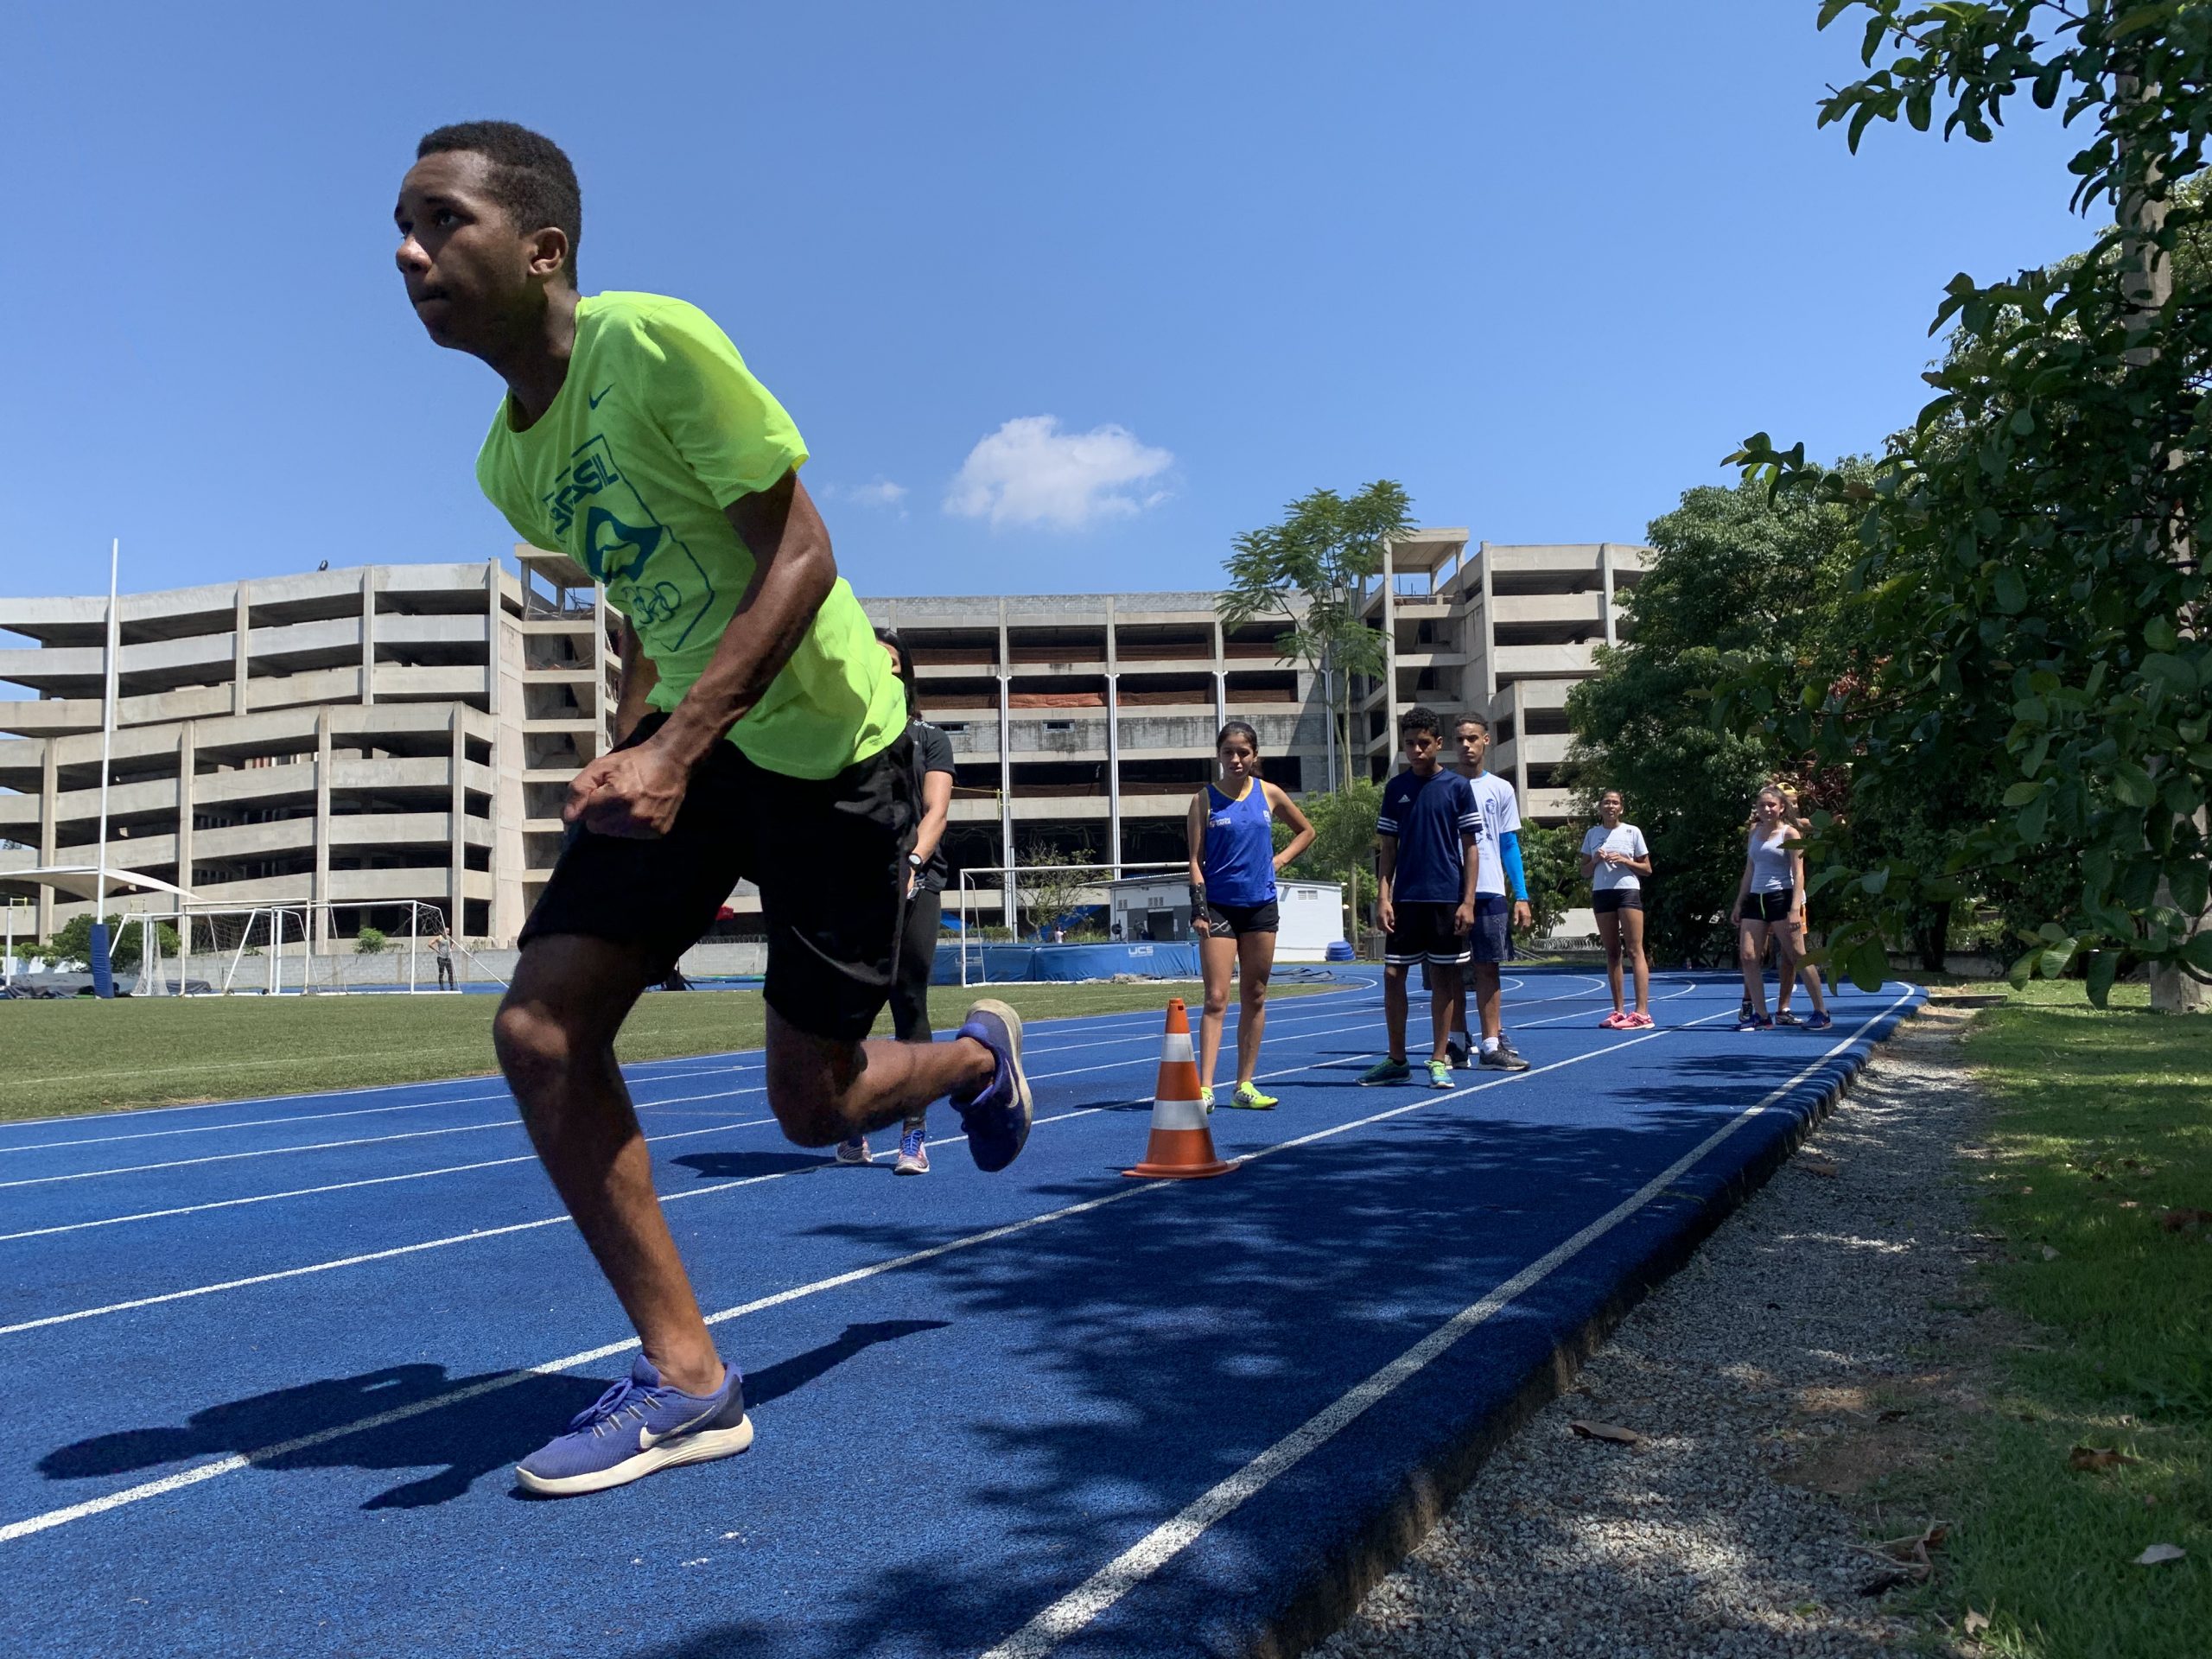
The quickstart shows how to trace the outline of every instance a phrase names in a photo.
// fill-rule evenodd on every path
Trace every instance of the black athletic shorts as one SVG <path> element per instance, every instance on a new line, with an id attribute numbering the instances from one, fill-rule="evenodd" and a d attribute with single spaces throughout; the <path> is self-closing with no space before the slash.
<path id="1" fill-rule="evenodd" d="M 649 840 L 603 836 L 572 824 L 560 857 L 521 934 L 522 945 L 545 935 L 575 934 L 644 945 L 648 984 L 664 980 L 682 953 L 707 932 L 739 880 L 757 885 L 767 933 L 766 1001 L 785 1020 L 816 1036 L 854 1041 L 867 1036 L 893 987 L 906 897 L 906 853 L 918 820 L 908 738 L 903 735 L 886 750 L 825 780 L 798 779 L 763 768 L 724 741 L 697 767 L 670 834 Z M 629 747 L 652 735 L 666 715 L 648 715 L 617 748 Z"/>
<path id="2" fill-rule="evenodd" d="M 1777 889 L 1751 893 L 1745 911 L 1745 919 L 1758 919 L 1770 924 L 1788 922 L 1791 919 L 1794 909 L 1794 889 Z"/>
<path id="3" fill-rule="evenodd" d="M 1386 938 L 1384 959 L 1387 964 L 1406 965 L 1422 961 L 1440 964 L 1467 963 L 1471 957 L 1470 936 L 1454 931 L 1453 922 L 1456 906 L 1446 902 L 1402 901 L 1394 906 L 1395 925 Z"/>
<path id="4" fill-rule="evenodd" d="M 1247 906 L 1216 904 L 1209 900 L 1205 909 L 1205 931 L 1210 937 L 1219 939 L 1236 938 L 1248 933 L 1272 933 L 1280 931 L 1280 913 L 1278 901 L 1269 900 L 1261 904 Z"/>
<path id="5" fill-rule="evenodd" d="M 1643 911 L 1644 907 L 1641 888 L 1629 887 L 1618 887 L 1608 890 L 1592 890 L 1592 910 L 1595 914 L 1612 913 L 1624 910 Z"/>

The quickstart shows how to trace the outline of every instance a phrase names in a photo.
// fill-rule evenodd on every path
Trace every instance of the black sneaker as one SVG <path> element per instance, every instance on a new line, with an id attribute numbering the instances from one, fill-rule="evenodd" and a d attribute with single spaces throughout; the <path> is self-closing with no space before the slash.
<path id="1" fill-rule="evenodd" d="M 1466 1069 L 1471 1065 L 1467 1049 L 1457 1040 L 1447 1041 L 1446 1049 L 1447 1064 L 1453 1069 Z"/>
<path id="2" fill-rule="evenodd" d="M 1522 1071 L 1530 1069 L 1529 1062 L 1502 1043 L 1497 1048 L 1483 1052 L 1479 1056 L 1478 1065 L 1484 1069 L 1494 1069 L 1512 1071 Z"/>

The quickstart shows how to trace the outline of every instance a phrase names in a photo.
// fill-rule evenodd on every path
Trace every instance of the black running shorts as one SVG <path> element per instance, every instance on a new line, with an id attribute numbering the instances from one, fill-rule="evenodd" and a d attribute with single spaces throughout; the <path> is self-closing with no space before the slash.
<path id="1" fill-rule="evenodd" d="M 1786 888 L 1758 892 L 1750 895 L 1744 913 L 1746 919 L 1761 920 L 1768 924 L 1786 923 L 1791 919 L 1794 910 L 1794 889 Z"/>
<path id="2" fill-rule="evenodd" d="M 733 743 L 722 741 L 696 768 L 673 827 L 665 836 L 643 840 L 601 835 L 573 824 L 557 862 L 520 936 L 523 946 L 548 935 L 576 934 L 644 946 L 648 984 L 664 980 L 682 953 L 705 934 L 741 879 L 757 885 L 767 933 L 766 1002 L 798 1029 L 830 1039 L 859 1040 L 870 1030 L 893 986 L 907 882 L 905 858 L 918 818 L 908 738 L 902 736 L 887 749 L 825 780 L 798 779 L 758 766 Z M 618 749 L 649 738 L 666 719 L 658 712 L 644 718 Z"/>
<path id="3" fill-rule="evenodd" d="M 1207 936 L 1218 939 L 1236 938 L 1249 933 L 1274 933 L 1280 931 L 1279 902 L 1269 900 L 1257 905 L 1243 906 L 1206 903 L 1204 918 Z"/>
<path id="4" fill-rule="evenodd" d="M 1421 961 L 1439 964 L 1468 963 L 1472 954 L 1469 935 L 1457 932 L 1453 925 L 1456 906 L 1447 902 L 1402 901 L 1394 905 L 1395 926 L 1386 938 L 1384 959 L 1387 964 L 1407 965 Z"/>
<path id="5" fill-rule="evenodd" d="M 1630 887 L 1594 890 L 1592 895 L 1592 910 L 1595 914 L 1612 913 L 1624 910 L 1641 911 L 1644 908 L 1641 889 Z"/>

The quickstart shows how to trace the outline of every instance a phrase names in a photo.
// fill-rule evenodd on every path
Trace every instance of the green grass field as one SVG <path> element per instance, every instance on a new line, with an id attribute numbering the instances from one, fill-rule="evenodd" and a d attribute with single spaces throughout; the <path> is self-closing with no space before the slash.
<path id="1" fill-rule="evenodd" d="M 493 1071 L 490 1024 L 499 999 L 474 995 L 456 996 L 366 995 L 322 997 L 11 1001 L 0 1005 L 0 1120 L 436 1079 Z M 693 992 L 645 995 L 624 1029 L 618 1050 L 626 1061 L 645 1061 L 757 1047 L 762 1040 L 763 1006 L 758 992 Z M 1197 986 L 1164 982 L 989 988 L 1029 1020 L 1163 1008 L 1172 995 L 1196 1002 Z M 933 993 L 932 1017 L 942 1031 L 957 1024 L 966 992 L 943 986 Z M 1309 993 L 1325 986 L 1284 984 L 1274 988 L 1276 999 Z"/>
<path id="2" fill-rule="evenodd" d="M 1995 1103 L 1988 1162 L 1973 1166 L 1984 1229 L 2001 1242 L 2001 1257 L 1986 1271 L 1988 1294 L 2023 1325 L 2021 1344 L 1995 1355 L 1989 1408 L 1969 1417 L 1968 1444 L 1951 1467 L 1956 1521 L 1934 1604 L 1955 1624 L 1971 1609 L 1991 1618 L 1986 1650 L 2048 1659 L 2199 1659 L 2212 1649 L 2212 1018 L 2153 1016 L 2142 986 L 2116 988 L 2110 1011 L 2091 1009 L 2078 982 L 2038 983 L 1977 1020 L 1967 1051 Z M 2069 1467 L 2073 1447 L 2112 1448 L 2141 1462 L 2092 1471 Z M 2148 1545 L 2177 1545 L 2188 1557 L 2160 1567 L 2133 1564 Z"/>

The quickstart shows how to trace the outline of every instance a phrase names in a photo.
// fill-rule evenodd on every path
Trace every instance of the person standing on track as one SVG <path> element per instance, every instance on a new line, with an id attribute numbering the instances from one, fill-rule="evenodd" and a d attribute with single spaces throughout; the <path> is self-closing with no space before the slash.
<path id="1" fill-rule="evenodd" d="M 1739 929 L 1739 954 L 1746 1000 L 1735 1028 L 1740 1031 L 1772 1030 L 1775 1021 L 1766 1014 L 1762 958 L 1770 933 L 1777 946 L 1783 983 L 1796 976 L 1802 957 L 1805 879 L 1802 848 L 1790 845 L 1796 833 L 1788 818 L 1786 802 L 1779 789 L 1770 785 L 1759 791 L 1748 839 L 1747 856 L 1730 921 Z M 1816 1011 L 1804 1024 L 1808 1030 L 1825 1030 L 1833 1023 L 1816 979 L 1808 984 Z"/>
<path id="2" fill-rule="evenodd" d="M 903 689 L 922 813 L 907 856 L 907 893 L 896 976 L 889 1000 L 897 1040 L 927 1044 L 934 1039 L 929 1015 L 929 995 L 941 921 L 942 893 L 949 868 L 940 849 L 957 772 L 950 739 L 943 731 L 920 718 L 914 671 L 899 634 L 881 627 L 874 631 Z M 925 1109 L 916 1109 L 905 1119 L 894 1166 L 897 1175 L 918 1175 L 929 1173 Z M 835 1160 L 846 1164 L 869 1164 L 873 1157 L 865 1135 L 856 1135 L 838 1146 Z"/>
<path id="3" fill-rule="evenodd" d="M 431 944 L 439 990 L 457 989 L 453 957 L 454 942 L 448 930 L 442 927 Z"/>
<path id="4" fill-rule="evenodd" d="M 1619 790 L 1609 789 L 1601 795 L 1599 804 L 1600 822 L 1586 830 L 1580 849 L 1581 873 L 1592 887 L 1592 907 L 1605 950 L 1613 1011 L 1599 1023 L 1605 1029 L 1647 1029 L 1655 1024 L 1649 1012 L 1649 971 L 1643 947 L 1644 919 L 1641 880 L 1653 874 L 1649 849 L 1639 828 L 1624 820 L 1624 801 Z M 1623 958 L 1625 952 L 1632 976 L 1636 1005 L 1632 1013 L 1624 1008 Z"/>
<path id="5" fill-rule="evenodd" d="M 1256 1089 L 1255 1075 L 1265 1020 L 1265 1001 L 1279 925 L 1276 875 L 1312 843 L 1313 828 L 1287 794 L 1260 776 L 1258 735 L 1249 722 L 1231 719 L 1217 735 L 1217 779 L 1193 797 L 1187 820 L 1192 925 L 1199 944 L 1204 992 L 1199 1060 L 1202 1104 L 1209 1110 L 1233 970 L 1242 975 L 1236 1080 L 1230 1104 L 1245 1109 L 1272 1109 L 1279 1101 Z M 1278 820 L 1290 828 L 1293 838 L 1279 854 L 1273 847 L 1273 824 Z"/>
<path id="6" fill-rule="evenodd" d="M 1464 981 L 1455 1000 L 1453 1039 L 1446 1052 L 1453 1065 L 1514 1071 L 1529 1069 L 1503 1027 L 1501 964 L 1511 953 L 1511 929 L 1534 926 L 1519 841 L 1518 794 L 1511 782 L 1488 771 L 1485 763 L 1492 731 L 1486 717 L 1471 714 L 1461 716 L 1455 727 L 1459 774 L 1469 780 L 1483 824 L 1478 843 L 1475 916 L 1469 937 L 1474 995 L 1480 1033 L 1479 1047 L 1471 1039 L 1467 1010 L 1469 991 Z"/>
<path id="7" fill-rule="evenodd" d="M 615 747 L 582 766 L 568 790 L 566 845 L 521 934 L 519 962 L 494 1022 L 495 1048 L 539 1159 L 636 1330 L 642 1351 L 630 1373 L 516 1470 L 525 1491 L 568 1495 L 622 1484 L 666 1465 L 730 1456 L 752 1443 L 738 1370 L 721 1359 L 662 1213 L 648 1148 L 615 1059 L 614 1038 L 637 1001 L 708 928 L 741 878 L 757 883 L 766 929 L 765 1088 L 774 1116 L 795 1143 L 823 1147 L 900 1121 L 949 1093 L 981 1168 L 1001 1169 L 1021 1151 L 1032 1117 L 1017 1014 L 1001 1004 L 979 1001 L 952 1042 L 863 1042 L 893 985 L 915 803 L 899 691 L 797 473 L 808 454 L 792 422 L 710 319 L 683 301 L 635 292 L 580 297 L 575 271 L 582 208 L 573 167 L 553 142 L 514 123 L 483 121 L 440 128 L 423 138 L 398 192 L 397 264 L 411 308 L 435 344 L 481 358 L 506 386 L 476 461 L 479 484 L 524 541 L 565 551 L 594 575 L 623 620 Z"/>
<path id="8" fill-rule="evenodd" d="M 1803 1022 L 1789 1008 L 1794 990 L 1801 979 L 1809 986 L 1819 988 L 1820 969 L 1808 961 L 1802 963 L 1796 977 L 1783 976 L 1777 988 L 1774 1020 L 1777 1026 L 1797 1026 Z M 1786 785 L 1778 785 L 1784 807 L 1783 820 L 1793 827 L 1800 841 L 1809 839 L 1812 829 L 1810 820 L 1802 812 L 1797 791 Z M 1803 931 L 1809 936 L 1809 906 L 1801 922 Z"/>
<path id="9" fill-rule="evenodd" d="M 1431 1087 L 1452 1087 L 1446 1046 L 1475 916 L 1478 845 L 1484 824 L 1467 779 L 1441 765 L 1441 723 L 1434 711 L 1418 704 L 1400 718 L 1402 744 L 1409 766 L 1386 784 L 1377 823 L 1378 910 L 1386 936 L 1384 996 L 1389 1053 L 1359 1078 L 1363 1086 L 1402 1082 L 1412 1077 L 1407 1046 L 1408 969 L 1425 962 L 1430 983 L 1433 1045 L 1426 1069 Z"/>

